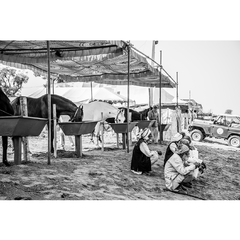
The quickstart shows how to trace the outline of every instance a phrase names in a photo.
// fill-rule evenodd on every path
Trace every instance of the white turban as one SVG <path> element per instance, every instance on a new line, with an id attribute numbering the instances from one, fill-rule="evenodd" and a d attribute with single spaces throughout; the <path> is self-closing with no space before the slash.
<path id="1" fill-rule="evenodd" d="M 148 137 L 151 133 L 150 129 L 146 128 L 145 128 L 141 134 L 141 138 L 146 139 L 144 140 L 148 140 Z"/>

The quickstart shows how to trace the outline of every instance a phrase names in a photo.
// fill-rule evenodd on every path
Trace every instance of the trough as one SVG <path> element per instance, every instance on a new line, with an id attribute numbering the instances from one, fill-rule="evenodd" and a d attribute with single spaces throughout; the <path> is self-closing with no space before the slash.
<path id="1" fill-rule="evenodd" d="M 46 124 L 48 120 L 44 118 L 40 118 L 21 116 L 2 116 L 4 117 L 0 117 L 0 136 L 19 137 L 35 136 L 39 136 L 41 132 Z"/>
<path id="2" fill-rule="evenodd" d="M 67 135 L 72 136 L 72 135 L 79 136 L 85 134 L 87 134 L 92 133 L 97 123 L 97 121 L 86 121 L 82 122 L 63 122 L 59 123 L 59 125 L 66 136 Z"/>
<path id="3" fill-rule="evenodd" d="M 150 125 L 151 120 L 142 120 L 138 121 L 137 126 L 140 128 L 138 129 L 143 129 L 149 127 L 149 123 Z"/>
<path id="4" fill-rule="evenodd" d="M 115 132 L 116 133 L 127 133 L 127 123 L 112 123 L 110 124 L 112 128 Z M 129 125 L 129 132 L 131 132 L 135 126 L 136 126 L 138 122 L 130 122 Z"/>

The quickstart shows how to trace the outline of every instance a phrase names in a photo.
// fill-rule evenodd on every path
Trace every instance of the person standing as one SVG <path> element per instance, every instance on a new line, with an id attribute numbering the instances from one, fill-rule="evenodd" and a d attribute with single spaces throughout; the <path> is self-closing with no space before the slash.
<path id="1" fill-rule="evenodd" d="M 150 129 L 153 137 L 153 141 L 156 145 L 158 142 L 158 127 L 160 123 L 159 120 L 159 115 L 157 110 L 157 106 L 155 105 L 153 108 L 153 109 L 148 112 L 148 116 L 149 120 L 152 120 L 149 126 Z"/>

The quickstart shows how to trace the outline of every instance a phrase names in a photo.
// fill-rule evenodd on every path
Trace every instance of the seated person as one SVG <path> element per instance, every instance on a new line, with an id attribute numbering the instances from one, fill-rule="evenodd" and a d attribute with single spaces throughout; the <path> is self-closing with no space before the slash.
<path id="1" fill-rule="evenodd" d="M 159 155 L 163 154 L 159 151 L 159 152 L 154 151 L 150 151 L 147 144 L 151 139 L 152 137 L 151 132 L 149 128 L 145 128 L 141 134 L 140 133 L 140 138 L 136 144 L 135 144 L 132 155 L 131 166 L 131 171 L 136 174 L 141 174 L 146 173 L 146 174 L 150 173 L 151 169 L 151 167 L 158 159 L 158 155 Z"/>
<path id="2" fill-rule="evenodd" d="M 189 150 L 190 150 L 186 145 L 182 145 L 180 151 L 179 149 L 178 154 L 174 153 L 165 164 L 164 171 L 165 184 L 167 188 L 171 191 L 176 191 L 187 190 L 183 187 L 191 187 L 191 182 L 194 178 L 193 174 L 195 169 L 199 167 L 199 163 L 195 163 L 186 164 L 186 161 L 188 160 L 189 156 Z M 186 167 L 185 164 L 187 165 Z"/>
<path id="3" fill-rule="evenodd" d="M 181 132 L 180 135 L 181 133 L 183 137 L 182 138 L 180 141 L 181 143 L 186 145 L 191 149 L 189 150 L 193 150 L 196 149 L 193 144 L 190 136 L 185 133 L 186 132 Z"/>
<path id="4" fill-rule="evenodd" d="M 167 148 L 165 155 L 164 162 L 164 167 L 165 165 L 168 160 L 173 154 L 178 152 L 181 146 L 181 142 L 180 140 L 182 139 L 183 135 L 179 133 L 178 133 L 174 135 L 172 139 Z"/>
<path id="5" fill-rule="evenodd" d="M 183 144 L 186 145 L 190 149 L 189 152 L 189 157 L 185 164 L 195 163 L 196 162 L 200 164 L 200 167 L 194 170 L 194 175 L 195 179 L 197 179 L 199 172 L 202 174 L 203 174 L 205 168 L 206 170 L 206 165 L 203 160 L 199 159 L 198 155 L 198 151 L 196 147 L 193 146 L 191 139 L 188 135 L 184 135 L 184 137 L 180 140 L 182 145 Z"/>

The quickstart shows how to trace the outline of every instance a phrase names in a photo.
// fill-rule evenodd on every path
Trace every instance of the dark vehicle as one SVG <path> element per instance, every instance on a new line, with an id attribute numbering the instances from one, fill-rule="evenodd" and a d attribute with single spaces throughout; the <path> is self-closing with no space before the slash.
<path id="1" fill-rule="evenodd" d="M 229 145 L 235 147 L 240 147 L 240 116 L 233 115 L 227 114 L 222 114 L 211 120 L 203 120 L 195 119 L 190 125 L 188 129 L 190 133 L 191 137 L 193 141 L 202 141 L 205 137 L 209 137 L 222 138 L 226 140 L 227 140 Z"/>

